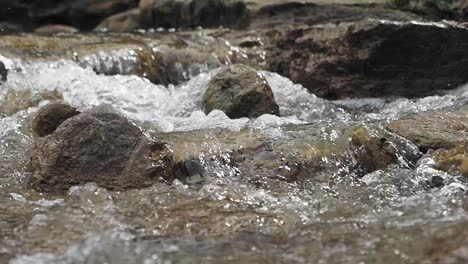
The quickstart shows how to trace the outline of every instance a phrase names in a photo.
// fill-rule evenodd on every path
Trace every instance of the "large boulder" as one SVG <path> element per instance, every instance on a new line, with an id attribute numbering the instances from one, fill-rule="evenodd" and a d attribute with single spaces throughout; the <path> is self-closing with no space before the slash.
<path id="1" fill-rule="evenodd" d="M 454 172 L 468 177 L 468 142 L 467 142 L 459 146 L 448 150 L 439 151 L 435 153 L 434 158 L 436 162 L 435 167 L 438 169 L 448 172 Z"/>
<path id="2" fill-rule="evenodd" d="M 424 152 L 430 149 L 450 149 L 458 147 L 468 141 L 468 106 L 464 106 L 458 109 L 433 111 L 428 113 L 411 115 L 392 122 L 387 125 L 387 129 L 411 141 L 419 147 Z"/>
<path id="3" fill-rule="evenodd" d="M 66 120 L 58 127 L 54 133 L 39 141 L 33 149 L 29 167 L 32 174 L 31 184 L 36 190 L 48 192 L 60 192 L 68 190 L 71 186 L 94 181 L 98 186 L 113 190 L 126 190 L 124 189 L 146 187 L 158 181 L 168 181 L 172 179 L 172 153 L 166 144 L 152 141 L 144 135 L 140 129 L 124 117 L 105 107 L 99 107 L 90 111 L 79 114 Z"/>
<path id="4" fill-rule="evenodd" d="M 77 115 L 80 113 L 77 109 L 67 104 L 63 103 L 52 103 L 45 106 L 38 110 L 32 121 L 31 128 L 37 135 L 41 137 L 46 136 L 53 133 L 61 123 L 62 123 L 67 119 Z"/>
<path id="5" fill-rule="evenodd" d="M 440 20 L 444 19 L 465 21 L 468 16 L 467 12 L 468 6 L 468 2 L 465 0 L 392 0 L 392 2 L 396 7 L 406 11 L 410 11 L 424 16 L 432 20 Z"/>
<path id="6" fill-rule="evenodd" d="M 311 26 L 299 26 L 268 31 L 264 36 L 267 52 L 267 61 L 269 70 L 276 72 L 307 88 L 310 92 L 327 99 L 338 99 L 372 97 L 400 97 L 415 98 L 438 94 L 468 82 L 468 75 L 465 74 L 468 69 L 468 30 L 460 25 L 440 25 L 428 23 L 396 22 L 364 19 L 360 21 L 318 24 Z"/>
<path id="7" fill-rule="evenodd" d="M 236 64 L 223 69 L 217 74 L 211 80 L 202 100 L 205 112 L 208 113 L 215 109 L 223 110 L 230 118 L 238 118 L 245 117 L 254 118 L 264 114 L 268 114 L 279 115 L 279 108 L 275 101 L 273 93 L 266 79 L 254 69 L 248 66 L 240 64 Z"/>
<path id="8" fill-rule="evenodd" d="M 78 0 L 74 1 L 62 0 L 43 0 L 39 1 L 10 1 L 3 3 L 0 12 L 0 21 L 6 21 L 21 24 L 28 30 L 47 24 L 62 24 L 72 26 L 84 30 L 90 30 L 96 27 L 96 25 L 108 16 L 130 9 L 138 5 L 138 0 Z"/>
<path id="9" fill-rule="evenodd" d="M 209 28 L 210 27 L 228 26 L 239 27 L 243 27 L 249 25 L 249 14 L 246 6 L 243 1 L 235 0 L 141 0 L 140 7 L 142 13 L 141 20 L 141 25 L 144 27 L 154 28 L 158 27 L 171 28 L 192 28 L 200 26 Z"/>

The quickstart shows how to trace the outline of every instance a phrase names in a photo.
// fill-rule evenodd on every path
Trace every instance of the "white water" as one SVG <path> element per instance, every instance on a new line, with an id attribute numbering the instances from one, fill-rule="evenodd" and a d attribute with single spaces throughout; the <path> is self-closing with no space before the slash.
<path id="1" fill-rule="evenodd" d="M 122 193 L 109 192 L 92 184 L 73 187 L 65 197 L 53 197 L 24 188 L 23 160 L 34 139 L 27 125 L 27 118 L 48 101 L 43 95 L 56 90 L 69 103 L 81 109 L 88 109 L 101 104 L 109 104 L 141 126 L 143 130 L 167 132 L 219 128 L 236 131 L 247 128 L 271 131 L 273 137 L 284 137 L 281 126 L 287 124 L 322 123 L 329 128 L 352 122 L 384 123 L 410 113 L 414 113 L 466 103 L 464 93 L 411 100 L 403 99 L 387 102 L 383 99 L 353 100 L 332 103 L 311 95 L 305 89 L 274 73 L 262 72 L 271 86 L 283 117 L 265 115 L 253 120 L 245 118 L 232 120 L 219 110 L 206 115 L 201 110 L 200 99 L 210 79 L 217 71 L 205 72 L 178 86 L 163 87 L 134 76 L 105 76 L 67 61 L 29 64 L 2 59 L 10 69 L 7 82 L 0 86 L 0 101 L 4 103 L 8 94 L 30 91 L 23 108 L 11 115 L 0 118 L 0 234 L 5 238 L 0 241 L 0 255 L 12 256 L 13 264 L 34 263 L 217 263 L 222 262 L 251 263 L 257 262 L 276 263 L 414 263 L 426 261 L 435 236 L 453 227 L 463 237 L 468 218 L 466 193 L 468 185 L 463 178 L 450 176 L 433 168 L 432 159 L 424 157 L 414 170 L 395 165 L 357 179 L 354 175 L 337 176 L 342 168 L 337 165 L 334 175 L 310 175 L 310 179 L 301 183 L 274 182 L 258 187 L 246 180 L 254 175 L 238 175 L 234 168 L 207 159 L 205 166 L 216 172 L 199 186 L 175 182 L 172 186 L 158 185 L 142 190 L 133 190 Z M 443 177 L 448 182 L 442 189 L 431 189 L 423 184 L 434 176 Z M 336 139 L 332 130 L 326 138 Z"/>

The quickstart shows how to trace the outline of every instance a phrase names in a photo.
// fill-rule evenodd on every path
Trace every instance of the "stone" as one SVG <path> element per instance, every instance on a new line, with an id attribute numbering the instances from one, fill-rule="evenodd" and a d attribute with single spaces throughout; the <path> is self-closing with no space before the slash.
<path id="1" fill-rule="evenodd" d="M 6 67 L 3 62 L 0 61 L 0 83 L 3 82 L 5 82 L 7 79 L 7 72 L 8 72 L 6 68 Z"/>
<path id="2" fill-rule="evenodd" d="M 264 114 L 268 114 L 279 115 L 279 108 L 275 101 L 273 93 L 268 83 L 264 77 L 251 67 L 242 64 L 238 64 L 224 68 L 212 78 L 204 95 L 202 100 L 205 112 L 208 113 L 215 109 L 219 109 L 226 113 L 230 118 L 239 118 L 244 117 L 255 118 Z"/>
<path id="3" fill-rule="evenodd" d="M 427 18 L 431 20 L 439 21 L 444 19 L 449 20 L 455 20 L 466 21 L 467 15 L 466 11 L 468 7 L 467 1 L 463 0 L 398 0 L 393 0 L 392 2 L 396 7 L 406 11 L 413 12 L 422 15 Z"/>
<path id="4" fill-rule="evenodd" d="M 371 172 L 385 168 L 392 164 L 398 164 L 398 151 L 392 143 L 384 137 L 371 136 L 366 128 L 360 127 L 353 130 L 351 134 L 351 140 L 357 163 L 357 169 L 359 174 L 364 175 Z"/>
<path id="5" fill-rule="evenodd" d="M 243 1 L 233 0 L 142 0 L 139 5 L 142 14 L 141 19 L 141 26 L 148 28 L 155 28 L 159 27 L 168 28 L 192 28 L 199 27 L 210 28 L 222 26 L 243 27 L 249 25 L 249 14 L 246 6 Z"/>
<path id="6" fill-rule="evenodd" d="M 436 160 L 435 168 L 448 172 L 456 171 L 454 172 L 468 177 L 468 142 L 466 143 L 451 149 L 442 151 L 438 151 L 434 156 L 435 162 Z"/>
<path id="7" fill-rule="evenodd" d="M 173 176 L 172 169 L 172 152 L 165 143 L 154 141 L 146 137 L 138 127 L 124 117 L 116 113 L 108 107 L 102 106 L 67 119 L 51 134 L 37 142 L 32 151 L 29 168 L 32 174 L 31 184 L 36 190 L 46 192 L 63 192 L 76 185 L 93 182 L 99 186 L 111 190 L 123 190 L 146 187 L 161 181 L 170 182 Z"/>
<path id="8" fill-rule="evenodd" d="M 71 26 L 56 24 L 52 24 L 50 25 L 46 25 L 39 27 L 34 30 L 35 33 L 42 34 L 49 34 L 68 33 L 74 33 L 79 31 L 79 30 Z"/>
<path id="9" fill-rule="evenodd" d="M 56 102 L 63 101 L 63 95 L 59 91 L 55 90 L 42 91 L 37 93 L 35 93 L 28 89 L 27 90 L 21 89 L 7 89 L 5 95 L 1 101 L 0 99 L 0 115 L 5 115 L 9 116 L 14 114 L 20 111 L 27 109 L 31 107 L 37 107 L 40 103 L 42 101 L 46 100 L 52 102 Z"/>
<path id="10" fill-rule="evenodd" d="M 387 125 L 388 130 L 401 136 L 409 140 L 418 146 L 422 152 L 426 152 L 430 149 L 450 149 L 455 148 L 468 141 L 468 106 L 464 106 L 457 109 L 451 109 L 432 111 L 426 113 L 407 116 L 392 122 Z"/>
<path id="11" fill-rule="evenodd" d="M 31 128 L 37 135 L 41 137 L 46 136 L 53 133 L 61 123 L 62 123 L 67 119 L 77 115 L 80 113 L 77 109 L 67 104 L 63 103 L 51 103 L 39 109 L 32 121 Z"/>
<path id="12" fill-rule="evenodd" d="M 139 8 L 135 8 L 130 10 L 110 16 L 100 23 L 95 29 L 95 31 L 101 31 L 122 32 L 129 32 L 139 28 L 140 12 Z"/>
<path id="13" fill-rule="evenodd" d="M 10 1 L 3 3 L 0 12 L 0 19 L 5 21 L 22 25 L 27 31 L 50 23 L 67 25 L 84 30 L 92 30 L 104 19 L 112 15 L 138 6 L 138 0 L 77 0 L 73 1 L 63 0 L 42 0 L 40 1 Z"/>
<path id="14" fill-rule="evenodd" d="M 468 69 L 468 65 L 464 62 L 468 59 L 468 31 L 461 25 L 440 25 L 429 23 L 391 22 L 365 18 L 359 21 L 316 24 L 311 26 L 292 26 L 281 29 L 276 28 L 266 32 L 263 38 L 267 52 L 267 69 L 280 74 L 305 87 L 312 93 L 320 97 L 333 100 L 353 98 L 382 97 L 397 97 L 416 98 L 442 94 L 447 90 L 453 89 L 468 82 L 468 76 L 464 74 Z M 261 30 L 252 30 L 253 34 L 261 34 Z"/>

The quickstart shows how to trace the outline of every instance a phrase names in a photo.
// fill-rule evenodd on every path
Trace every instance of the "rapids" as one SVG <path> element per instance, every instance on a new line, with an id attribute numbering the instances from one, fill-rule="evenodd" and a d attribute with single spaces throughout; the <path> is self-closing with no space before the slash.
<path id="1" fill-rule="evenodd" d="M 270 84 L 283 117 L 265 115 L 253 120 L 245 118 L 232 120 L 219 110 L 206 115 L 202 112 L 200 101 L 209 81 L 218 70 L 207 67 L 198 75 L 187 73 L 189 80 L 179 85 L 156 85 L 143 78 L 135 76 L 97 74 L 90 65 L 79 64 L 68 60 L 46 61 L 30 61 L 0 55 L 9 70 L 8 81 L 0 85 L 0 261 L 14 264 L 59 263 L 344 263 L 429 263 L 439 249 L 437 243 L 448 237 L 460 243 L 467 243 L 468 212 L 468 181 L 462 177 L 454 177 L 433 168 L 434 161 L 427 154 L 413 167 L 404 162 L 360 177 L 348 171 L 339 163 L 331 163 L 327 172 L 308 175 L 304 181 L 290 182 L 266 180 L 259 186 L 248 179 L 254 177 L 261 182 L 263 174 L 241 175 L 238 168 L 208 157 L 209 153 L 199 153 L 199 159 L 207 171 L 203 181 L 185 184 L 175 180 L 172 185 L 158 184 L 146 189 L 112 192 L 98 187 L 93 183 L 72 187 L 65 196 L 38 193 L 25 186 L 29 176 L 25 169 L 29 149 L 35 140 L 27 122 L 38 108 L 58 98 L 82 110 L 107 103 L 140 126 L 145 133 L 152 134 L 218 129 L 236 131 L 243 129 L 266 132 L 273 139 L 280 139 L 295 133 L 282 127 L 293 124 L 316 124 L 315 128 L 323 139 L 333 142 L 339 139 L 336 128 L 351 123 L 381 127 L 388 122 L 408 114 L 467 104 L 467 92 L 463 87 L 451 94 L 414 99 L 380 98 L 328 101 L 315 96 L 302 87 L 277 74 L 265 71 L 261 72 Z M 125 55 L 113 53 L 94 58 L 89 63 L 104 65 L 107 61 L 127 61 L 118 57 Z M 207 132 L 206 148 L 225 151 L 216 137 Z M 426 183 L 435 176 L 443 177 L 447 183 L 441 188 L 429 188 Z M 466 248 L 453 258 L 453 264 L 467 256 Z"/>

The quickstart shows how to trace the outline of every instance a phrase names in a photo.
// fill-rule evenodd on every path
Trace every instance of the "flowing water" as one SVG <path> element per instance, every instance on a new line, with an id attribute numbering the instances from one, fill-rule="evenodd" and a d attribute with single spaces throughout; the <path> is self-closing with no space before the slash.
<path id="1" fill-rule="evenodd" d="M 211 153 L 197 153 L 207 172 L 202 182 L 184 184 L 177 180 L 172 185 L 156 184 L 150 188 L 118 192 L 107 191 L 91 183 L 71 188 L 66 195 L 54 195 L 36 192 L 27 187 L 28 174 L 25 169 L 29 150 L 35 139 L 28 125 L 31 116 L 42 106 L 53 100 L 60 99 L 83 110 L 108 103 L 141 127 L 146 134 L 206 131 L 205 149 L 228 151 L 215 134 L 219 129 L 231 131 L 263 131 L 273 140 L 303 136 L 304 131 L 287 130 L 284 126 L 313 123 L 313 132 L 332 143 L 341 139 L 339 127 L 355 124 L 381 127 L 387 122 L 408 114 L 465 104 L 467 100 L 463 89 L 456 93 L 413 100 L 376 98 L 330 102 L 310 94 L 302 87 L 274 73 L 261 71 L 271 86 L 283 117 L 265 115 L 253 120 L 245 118 L 232 120 L 219 110 L 206 115 L 201 110 L 200 99 L 216 69 L 190 77 L 189 81 L 177 86 L 156 85 L 140 77 L 118 75 L 108 76 L 97 74 L 90 68 L 67 60 L 26 62 L 18 58 L 0 56 L 10 70 L 7 82 L 0 85 L 0 226 L 0 262 L 23 263 L 292 263 L 433 263 L 440 252 L 449 252 L 452 257 L 443 259 L 449 263 L 464 263 L 468 258 L 467 240 L 468 220 L 468 182 L 462 177 L 450 176 L 433 168 L 434 160 L 424 155 L 415 166 L 408 166 L 405 162 L 359 177 L 338 162 L 329 161 L 328 170 L 305 175 L 301 181 L 294 182 L 271 180 L 265 171 L 240 172 L 237 168 L 205 157 Z M 426 184 L 434 175 L 446 179 L 446 185 L 440 188 L 431 188 Z M 95 57 L 95 63 L 104 63 Z M 105 56 L 122 56 L 118 53 Z"/>

